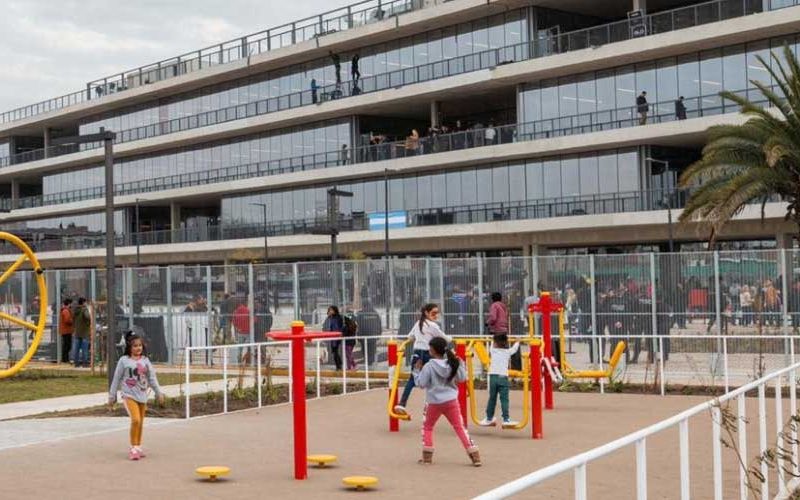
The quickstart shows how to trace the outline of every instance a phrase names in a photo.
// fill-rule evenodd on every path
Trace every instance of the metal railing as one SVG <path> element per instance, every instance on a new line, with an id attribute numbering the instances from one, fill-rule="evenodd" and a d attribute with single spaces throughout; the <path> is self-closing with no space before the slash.
<path id="1" fill-rule="evenodd" d="M 285 329 L 296 318 L 316 327 L 322 325 L 328 305 L 355 310 L 362 334 L 407 334 L 426 301 L 441 304 L 443 329 L 449 334 L 484 334 L 489 293 L 500 291 L 509 311 L 509 331 L 515 335 L 528 333 L 526 302 L 543 288 L 567 306 L 566 322 L 574 366 L 601 362 L 615 338 L 630 339 L 628 375 L 639 381 L 638 370 L 653 360 L 664 361 L 660 378 L 667 383 L 689 383 L 734 386 L 789 364 L 800 346 L 800 250 L 694 252 L 608 255 L 561 255 L 526 257 L 419 258 L 407 259 L 230 265 L 204 265 L 132 267 L 117 270 L 118 300 L 124 311 L 116 316 L 128 327 L 139 324 L 155 340 L 153 360 L 170 363 L 185 346 L 210 345 L 229 328 L 235 307 L 251 298 L 246 315 L 254 330 Z M 41 356 L 52 360 L 58 345 L 58 307 L 63 298 L 83 296 L 93 302 L 102 300 L 103 269 L 47 269 L 45 277 L 52 294 Z M 0 295 L 8 298 L 0 308 L 8 313 L 30 318 L 36 289 L 31 271 L 18 271 L 0 286 Z M 25 352 L 29 342 L 27 335 L 0 330 L 0 355 Z M 202 313 L 186 305 L 200 301 Z M 357 315 L 372 311 L 364 320 Z"/>
<path id="2" fill-rule="evenodd" d="M 671 209 L 683 208 L 687 193 L 683 190 L 646 190 L 600 194 L 580 195 L 522 201 L 475 204 L 425 209 L 406 210 L 406 226 L 413 227 L 491 222 L 614 213 L 623 213 L 667 209 L 666 199 L 670 199 Z M 150 231 L 116 236 L 117 246 L 153 245 L 228 240 L 262 237 L 265 231 L 265 225 L 256 223 L 188 227 L 172 230 Z M 25 238 L 36 252 L 105 248 L 105 238 L 102 234 L 88 232 L 84 235 L 65 236 L 57 239 L 37 240 L 33 238 Z M 266 225 L 267 233 L 272 236 L 283 236 L 308 234 L 327 223 L 326 215 L 310 218 L 271 222 Z M 360 231 L 369 229 L 369 219 L 366 213 L 339 217 L 340 231 Z M 0 246 L 0 254 L 16 253 L 16 248 L 11 246 Z"/>
<path id="3" fill-rule="evenodd" d="M 714 499 L 723 500 L 722 421 L 722 404 L 735 401 L 737 406 L 736 419 L 736 431 L 742 462 L 738 465 L 740 498 L 749 498 L 748 475 L 746 396 L 749 391 L 758 391 L 758 405 L 759 456 L 763 456 L 767 451 L 767 416 L 766 391 L 770 384 L 774 386 L 775 419 L 777 423 L 776 440 L 776 464 L 773 472 L 777 478 L 778 494 L 786 494 L 786 477 L 797 473 L 798 453 L 796 425 L 791 425 L 790 453 L 784 447 L 784 435 L 786 423 L 791 423 L 797 414 L 796 380 L 800 362 L 792 365 L 760 378 L 713 400 L 695 406 L 674 416 L 601 446 L 546 467 L 477 496 L 475 500 L 489 500 L 506 498 L 530 489 L 542 482 L 567 472 L 572 472 L 574 479 L 574 499 L 581 500 L 589 498 L 587 486 L 587 468 L 592 462 L 629 447 L 635 447 L 636 464 L 635 468 L 636 498 L 642 500 L 648 499 L 647 440 L 653 436 L 669 429 L 678 428 L 678 435 L 680 482 L 680 499 L 688 500 L 691 496 L 689 420 L 699 415 L 711 414 L 712 426 L 712 458 Z M 760 464 L 760 472 L 764 479 L 759 484 L 763 498 L 769 498 L 769 484 L 770 472 L 765 459 Z M 788 420 L 783 411 L 783 378 L 788 378 L 789 400 L 789 412 Z M 699 444 L 696 438 L 692 445 Z"/>
<path id="4" fill-rule="evenodd" d="M 216 183 L 301 171 L 463 150 L 479 147 L 499 145 L 632 127 L 642 125 L 636 106 L 627 107 L 522 123 L 477 128 L 422 137 L 415 142 L 393 141 L 341 150 L 228 167 L 154 178 L 116 185 L 115 195 L 126 195 Z M 45 195 L 38 195 L 19 198 L 18 208 L 28 208 L 100 198 L 104 195 L 104 187 L 99 186 Z M 712 116 L 738 110 L 738 106 L 714 94 L 683 100 L 686 118 Z M 673 99 L 648 104 L 653 111 L 647 117 L 648 124 L 663 123 L 678 120 Z M 765 97 L 759 96 L 750 101 L 757 105 L 769 104 Z M 751 95 L 753 89 L 735 91 L 741 95 Z M 10 200 L 0 200 L 11 209 Z"/>
<path id="5" fill-rule="evenodd" d="M 89 82 L 83 90 L 5 112 L 0 114 L 0 124 L 19 120 L 119 92 L 168 79 L 210 67 L 237 61 L 259 54 L 368 24 L 402 14 L 454 0 L 366 0 L 345 7 L 197 50 L 168 59 Z"/>
<path id="6" fill-rule="evenodd" d="M 316 92 L 305 91 L 247 104 L 240 105 L 242 117 L 256 115 L 247 113 L 248 106 L 261 103 L 271 112 L 338 98 L 415 83 L 523 60 L 568 52 L 631 39 L 632 35 L 628 21 L 620 21 L 553 36 L 547 39 L 523 43 L 447 60 L 365 78 L 356 85 L 351 82 L 323 87 Z M 271 44 L 263 40 L 273 40 L 277 35 L 264 38 L 267 31 L 225 43 L 100 80 L 88 83 L 86 90 L 0 114 L 0 123 L 16 120 L 62 107 L 56 104 L 78 98 L 78 102 L 90 99 L 93 88 L 97 98 L 141 85 L 177 76 L 213 65 L 242 59 L 253 50 L 262 51 L 265 43 L 268 51 Z M 644 21 L 647 29 L 643 36 L 688 28 L 763 12 L 764 8 L 762 0 L 713 0 L 706 3 L 684 7 L 645 16 Z M 230 121 L 229 113 L 211 117 L 223 110 L 216 110 L 204 114 L 208 124 Z M 137 138 L 154 136 L 158 124 L 135 129 Z M 413 7 L 421 0 L 396 0 L 403 13 L 420 7 Z M 786 2 L 766 6 L 769 11 L 797 5 L 797 0 Z M 321 19 L 324 15 L 311 18 L 313 30 L 326 24 Z M 379 11 L 386 0 L 370 0 L 364 3 L 377 3 Z M 169 121 L 176 124 L 168 127 L 181 127 L 180 122 L 192 116 Z M 361 12 L 375 12 L 376 6 L 371 6 Z M 293 26 L 292 33 L 296 32 L 299 22 L 287 26 Z M 118 132 L 118 140 L 137 140 L 124 139 Z M 420 1 L 424 4 L 435 0 Z M 297 37 L 291 37 L 293 44 Z"/>

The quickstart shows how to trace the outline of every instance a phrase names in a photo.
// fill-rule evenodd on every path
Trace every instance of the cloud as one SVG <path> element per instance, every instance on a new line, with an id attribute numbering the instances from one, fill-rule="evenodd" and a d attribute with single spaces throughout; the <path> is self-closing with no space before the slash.
<path id="1" fill-rule="evenodd" d="M 90 81 L 192 51 L 347 5 L 347 0 L 301 0 L 290 2 L 274 0 L 133 0 L 126 2 L 110 2 L 106 0 L 60 0 L 55 9 L 53 0 L 3 0 L 4 15 L 0 17 L 0 58 L 3 62 L 0 84 L 0 112 L 16 108 L 80 90 Z"/>

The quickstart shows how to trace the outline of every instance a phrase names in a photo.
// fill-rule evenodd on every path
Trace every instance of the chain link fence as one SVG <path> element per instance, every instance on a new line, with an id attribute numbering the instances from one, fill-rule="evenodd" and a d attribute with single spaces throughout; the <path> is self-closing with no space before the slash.
<path id="1" fill-rule="evenodd" d="M 472 336 L 488 333 L 485 324 L 492 292 L 500 292 L 509 312 L 508 325 L 512 335 L 525 335 L 529 330 L 527 306 L 546 290 L 565 306 L 565 328 L 578 365 L 602 365 L 618 338 L 630 341 L 624 365 L 644 383 L 644 374 L 632 368 L 664 361 L 667 383 L 718 384 L 722 358 L 727 359 L 730 384 L 784 366 L 795 351 L 794 339 L 800 323 L 800 252 L 792 250 L 749 251 L 481 258 L 431 258 L 211 266 L 204 265 L 128 268 L 116 270 L 117 330 L 140 329 L 146 336 L 153 361 L 182 366 L 186 348 L 213 347 L 236 343 L 264 342 L 268 331 L 288 329 L 291 320 L 302 319 L 310 329 L 322 329 L 330 305 L 357 320 L 359 336 L 406 336 L 424 303 L 433 302 L 442 305 L 442 326 L 448 334 Z M 86 298 L 93 317 L 92 353 L 95 363 L 102 363 L 106 325 L 105 271 L 92 269 L 46 270 L 49 304 L 46 330 L 35 359 L 56 362 L 64 359 L 59 335 L 59 305 L 67 298 Z M 0 310 L 35 321 L 39 298 L 31 272 L 17 272 L 0 286 Z M 10 324 L 0 321 L 0 361 L 20 359 L 31 341 L 29 334 Z M 191 364 L 220 365 L 222 357 L 213 348 L 193 353 Z M 228 360 L 232 365 L 241 361 L 232 354 Z M 325 358 L 332 367 L 332 355 Z"/>

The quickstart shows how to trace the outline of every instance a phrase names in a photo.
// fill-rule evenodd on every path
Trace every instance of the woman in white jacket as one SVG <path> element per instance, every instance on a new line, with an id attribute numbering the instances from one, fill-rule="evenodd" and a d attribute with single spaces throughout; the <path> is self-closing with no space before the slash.
<path id="1" fill-rule="evenodd" d="M 408 334 L 408 338 L 414 340 L 413 351 L 413 355 L 411 361 L 411 367 L 415 366 L 417 360 L 421 360 L 423 365 L 429 361 L 430 357 L 430 340 L 437 337 L 441 337 L 449 343 L 452 340 L 444 333 L 436 322 L 439 315 L 440 309 L 438 305 L 433 303 L 428 303 L 420 310 L 420 318 Z M 407 414 L 406 406 L 412 390 L 415 386 L 414 377 L 409 377 L 400 400 L 399 404 L 394 407 L 394 411 L 399 414 Z"/>

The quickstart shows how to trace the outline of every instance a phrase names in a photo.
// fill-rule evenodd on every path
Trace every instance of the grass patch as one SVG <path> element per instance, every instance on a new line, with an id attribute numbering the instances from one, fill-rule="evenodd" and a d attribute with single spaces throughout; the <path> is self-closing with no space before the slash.
<path id="1" fill-rule="evenodd" d="M 105 372 L 98 372 L 93 375 L 89 371 L 67 370 L 49 370 L 31 369 L 26 370 L 11 378 L 5 379 L 0 379 L 0 404 L 84 394 L 92 394 L 108 391 L 107 378 Z M 185 377 L 179 373 L 159 373 L 158 377 L 160 385 L 172 385 L 184 383 Z M 222 378 L 217 375 L 192 374 L 192 382 L 212 380 Z"/>

